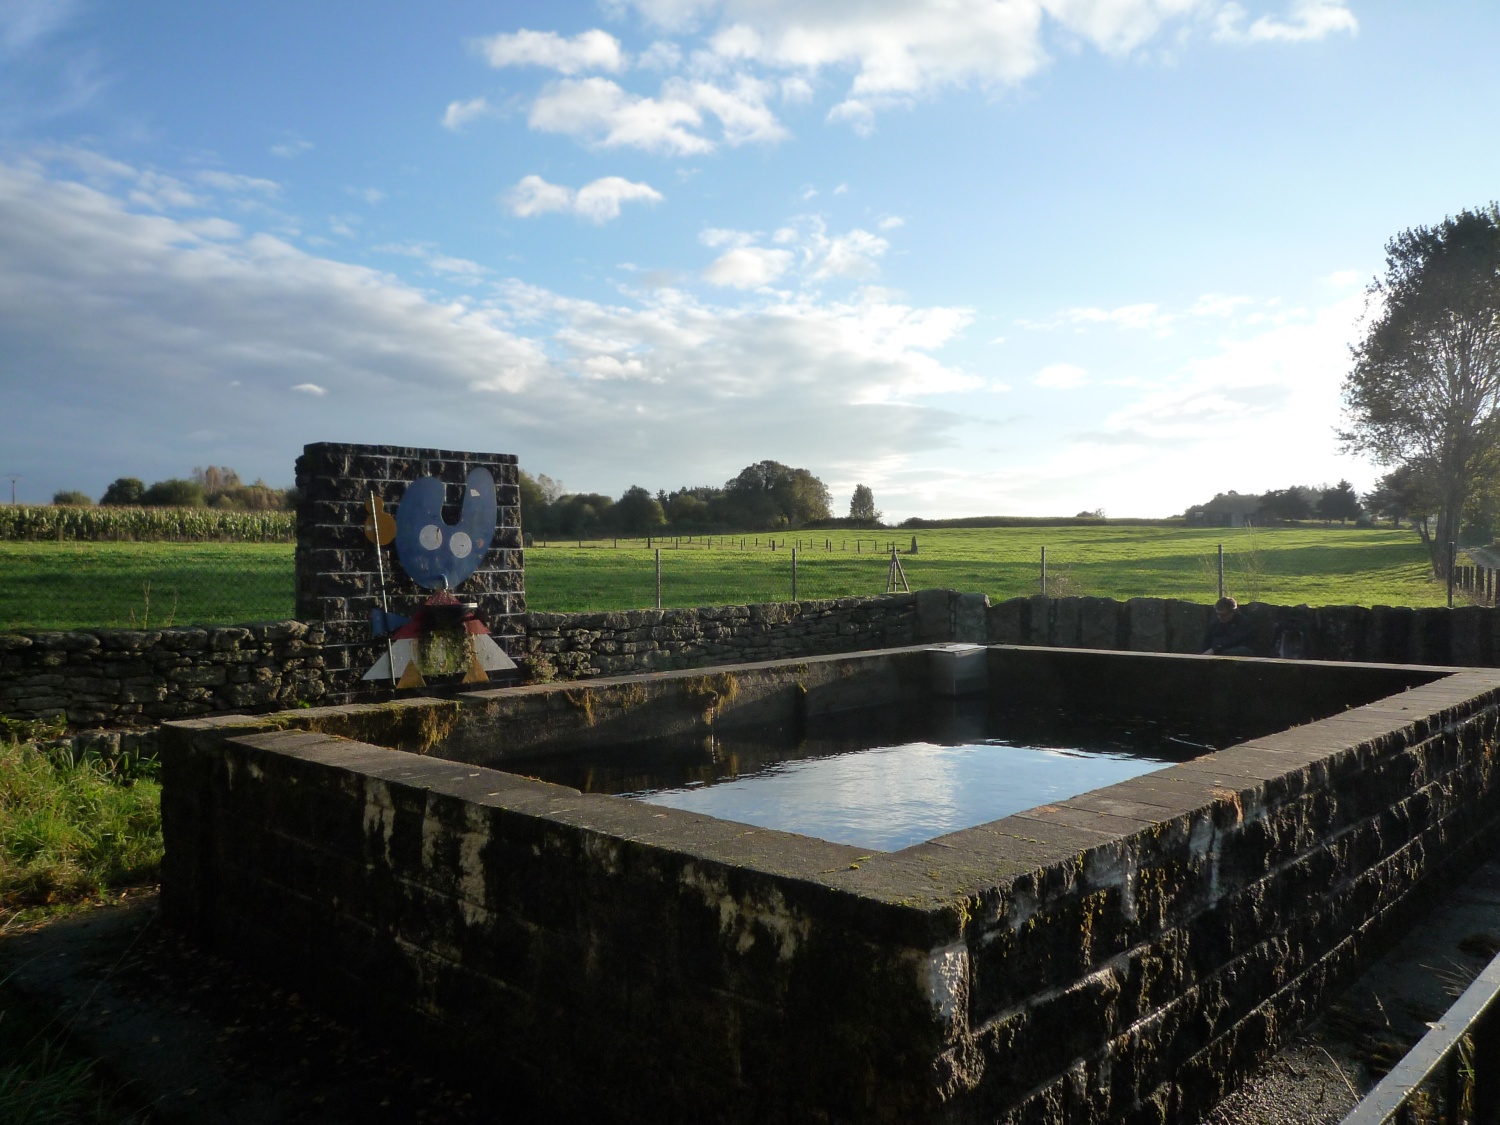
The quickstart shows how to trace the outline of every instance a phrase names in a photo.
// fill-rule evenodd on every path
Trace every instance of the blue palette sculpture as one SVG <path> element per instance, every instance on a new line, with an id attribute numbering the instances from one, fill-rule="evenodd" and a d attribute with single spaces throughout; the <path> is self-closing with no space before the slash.
<path id="1" fill-rule="evenodd" d="M 515 665 L 494 641 L 472 604 L 461 603 L 451 593 L 479 569 L 493 540 L 498 514 L 497 494 L 492 474 L 480 467 L 468 473 L 460 516 L 456 523 L 448 524 L 442 514 L 446 488 L 440 479 L 426 475 L 408 485 L 397 508 L 393 539 L 402 567 L 419 586 L 435 591 L 409 618 L 377 609 L 372 612 L 372 633 L 388 637 L 387 651 L 365 675 L 366 680 L 389 679 L 396 688 L 424 687 L 426 676 L 461 674 L 465 683 L 485 683 L 489 672 L 514 669 Z M 388 539 L 381 534 L 380 517 L 373 498 L 366 533 L 376 545 L 377 554 Z"/>

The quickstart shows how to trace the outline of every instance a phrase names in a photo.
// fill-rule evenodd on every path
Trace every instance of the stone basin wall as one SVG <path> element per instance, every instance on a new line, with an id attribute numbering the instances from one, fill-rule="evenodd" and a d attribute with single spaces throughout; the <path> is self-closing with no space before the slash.
<path id="1" fill-rule="evenodd" d="M 520 778 L 474 762 L 438 758 L 449 736 L 486 732 L 498 744 L 511 718 L 545 738 L 562 721 L 580 730 L 625 720 L 635 706 L 703 724 L 786 696 L 834 700 L 862 675 L 888 676 L 890 694 L 921 686 L 920 652 L 816 658 L 694 673 L 482 692 L 470 697 L 187 721 L 164 728 L 165 916 L 209 945 L 452 1066 L 478 1067 L 512 1110 L 564 1119 L 968 1123 L 1192 1121 L 1281 1043 L 1405 923 L 1430 889 L 1492 842 L 1500 812 L 1500 671 L 1190 658 L 1011 646 L 989 652 L 991 694 L 1165 712 L 1206 703 L 1293 725 L 1178 766 L 886 854 Z M 724 677 L 744 678 L 744 693 L 730 696 Z"/>

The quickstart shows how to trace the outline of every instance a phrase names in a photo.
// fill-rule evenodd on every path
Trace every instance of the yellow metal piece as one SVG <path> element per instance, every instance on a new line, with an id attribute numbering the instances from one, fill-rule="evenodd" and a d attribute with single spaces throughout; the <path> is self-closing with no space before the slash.
<path id="1" fill-rule="evenodd" d="M 462 683 L 482 683 L 488 681 L 488 675 L 480 662 L 477 652 L 470 646 L 470 654 L 466 672 Z"/>
<path id="2" fill-rule="evenodd" d="M 396 523 L 394 517 L 384 510 L 384 501 L 372 494 L 364 506 L 366 517 L 363 526 L 365 536 L 372 542 L 382 546 L 390 543 L 396 535 Z"/>
<path id="3" fill-rule="evenodd" d="M 417 662 L 413 660 L 407 666 L 396 686 L 400 689 L 424 687 L 425 682 Z"/>

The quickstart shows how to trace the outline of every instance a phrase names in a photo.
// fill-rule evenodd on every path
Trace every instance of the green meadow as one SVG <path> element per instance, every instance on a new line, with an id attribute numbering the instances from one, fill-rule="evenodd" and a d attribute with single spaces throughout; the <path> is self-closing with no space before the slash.
<path id="1" fill-rule="evenodd" d="M 1239 599 L 1283 603 L 1436 605 L 1445 601 L 1445 590 L 1430 579 L 1423 549 L 1411 530 L 1319 526 L 1236 530 L 1130 525 L 937 529 L 917 530 L 918 553 L 909 554 L 912 532 L 807 532 L 770 536 L 660 537 L 663 605 L 686 606 L 789 600 L 792 596 L 792 547 L 797 547 L 797 596 L 803 599 L 875 594 L 886 590 L 893 543 L 910 588 L 943 587 L 986 593 L 994 600 L 1041 591 L 1041 549 L 1048 551 L 1048 593 L 1116 597 L 1157 596 L 1209 601 L 1217 594 L 1217 547 L 1224 545 L 1226 590 Z M 0 628 L 148 627 L 277 619 L 293 614 L 293 546 L 273 543 L 11 542 L 0 542 Z M 612 539 L 537 546 L 526 553 L 528 607 L 538 611 L 573 611 L 645 608 L 655 604 L 655 554 L 643 539 Z"/>

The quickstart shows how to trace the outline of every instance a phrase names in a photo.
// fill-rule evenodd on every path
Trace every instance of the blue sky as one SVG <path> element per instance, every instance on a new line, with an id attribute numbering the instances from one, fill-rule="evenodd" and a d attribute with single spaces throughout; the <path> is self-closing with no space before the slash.
<path id="1" fill-rule="evenodd" d="M 1246 491 L 1347 478 L 1368 489 L 1380 470 L 1336 452 L 1340 381 L 1390 235 L 1499 196 L 1500 5 L 1319 0 L 882 0 L 819 4 L 781 0 L 612 0 L 599 4 L 227 5 L 0 0 L 0 473 L 17 473 L 23 501 L 76 487 L 97 497 L 116 475 L 158 479 L 214 462 L 284 485 L 305 441 L 374 441 L 504 452 L 582 492 L 720 482 L 769 456 L 819 473 L 843 508 L 855 483 L 870 484 L 887 515 L 1054 514 L 1169 515 L 1224 488 Z"/>

